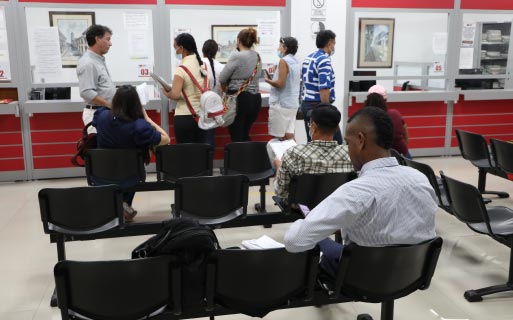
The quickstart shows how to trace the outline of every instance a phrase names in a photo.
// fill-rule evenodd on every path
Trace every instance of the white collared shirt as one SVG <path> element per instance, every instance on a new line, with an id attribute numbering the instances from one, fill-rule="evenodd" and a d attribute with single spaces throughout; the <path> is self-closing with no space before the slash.
<path id="1" fill-rule="evenodd" d="M 400 166 L 394 157 L 373 160 L 364 165 L 358 178 L 341 186 L 311 211 L 306 218 L 295 221 L 285 235 L 284 241 L 288 252 L 299 252 L 311 249 L 320 241 L 328 237 L 337 230 L 341 229 L 345 242 L 354 242 L 359 245 L 377 247 L 398 244 L 415 244 L 435 237 L 435 226 L 434 221 L 437 208 L 436 195 L 425 175 L 414 169 L 404 166 Z"/>

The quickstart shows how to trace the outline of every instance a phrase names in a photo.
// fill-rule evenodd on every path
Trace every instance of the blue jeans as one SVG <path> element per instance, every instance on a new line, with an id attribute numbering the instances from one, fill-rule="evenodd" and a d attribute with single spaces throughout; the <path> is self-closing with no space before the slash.
<path id="1" fill-rule="evenodd" d="M 320 250 L 323 254 L 321 260 L 320 265 L 323 270 L 335 279 L 339 265 L 342 252 L 344 247 L 343 245 L 328 238 L 326 238 L 318 243 Z"/>
<path id="2" fill-rule="evenodd" d="M 318 102 L 314 102 L 302 101 L 301 105 L 300 107 L 304 117 L 304 121 L 307 138 L 307 141 L 310 142 L 311 140 L 309 129 L 310 118 L 311 110 L 312 110 L 320 103 Z M 343 144 L 343 140 L 342 135 L 340 130 L 339 130 L 334 134 L 333 138 L 339 145 Z"/>

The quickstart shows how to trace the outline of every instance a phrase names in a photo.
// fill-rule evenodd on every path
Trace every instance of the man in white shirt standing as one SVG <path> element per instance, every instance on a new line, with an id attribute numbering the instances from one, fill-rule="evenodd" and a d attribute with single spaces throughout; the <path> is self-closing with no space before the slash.
<path id="1" fill-rule="evenodd" d="M 76 70 L 79 82 L 80 95 L 87 104 L 84 109 L 82 118 L 85 126 L 92 121 L 95 110 L 103 106 L 110 108 L 112 99 L 116 91 L 116 87 L 112 81 L 106 65 L 104 56 L 109 50 L 112 45 L 111 40 L 112 32 L 110 28 L 100 25 L 92 25 L 86 31 L 86 38 L 89 48 L 82 56 L 79 61 Z M 88 128 L 88 133 L 96 132 L 95 128 Z"/>
<path id="2" fill-rule="evenodd" d="M 357 245 L 378 247 L 401 244 L 416 244 L 435 237 L 434 219 L 437 206 L 435 193 L 426 177 L 417 170 L 399 165 L 396 159 L 390 156 L 389 150 L 393 140 L 393 125 L 387 113 L 375 107 L 366 107 L 355 113 L 349 120 L 344 138 L 348 146 L 349 155 L 355 168 L 360 174 L 358 178 L 343 185 L 312 210 L 306 217 L 293 223 L 285 235 L 284 241 L 287 251 L 298 252 L 309 250 L 319 243 L 323 256 L 321 266 L 329 275 L 335 275 L 343 248 L 342 244 L 337 243 L 328 238 L 337 230 L 341 230 L 345 245 L 353 241 Z"/>

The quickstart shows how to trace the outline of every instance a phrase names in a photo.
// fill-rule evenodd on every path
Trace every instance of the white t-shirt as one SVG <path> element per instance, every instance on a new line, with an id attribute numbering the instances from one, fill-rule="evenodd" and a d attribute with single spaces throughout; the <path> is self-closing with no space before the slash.
<path id="1" fill-rule="evenodd" d="M 215 81 L 209 59 L 205 57 L 206 58 L 202 58 L 202 60 L 206 66 L 208 71 L 208 75 L 210 82 L 210 89 L 215 92 L 219 94 L 221 94 L 220 87 L 219 76 L 221 72 L 225 65 L 221 63 L 214 59 L 213 61 L 215 74 Z"/>

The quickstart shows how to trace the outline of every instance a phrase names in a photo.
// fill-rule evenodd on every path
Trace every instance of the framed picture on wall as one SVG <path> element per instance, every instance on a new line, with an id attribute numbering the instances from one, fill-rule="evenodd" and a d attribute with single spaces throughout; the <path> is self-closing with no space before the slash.
<path id="1" fill-rule="evenodd" d="M 357 68 L 391 68 L 393 61 L 393 53 L 394 33 L 395 19 L 387 18 L 359 18 L 359 38 L 358 53 Z"/>
<path id="2" fill-rule="evenodd" d="M 238 34 L 242 29 L 249 28 L 257 28 L 257 25 L 212 25 L 212 39 L 218 43 L 219 49 L 216 58 L 220 63 L 226 63 L 231 54 L 236 50 L 237 38 Z"/>
<path id="3" fill-rule="evenodd" d="M 50 11 L 49 14 L 50 22 L 50 26 L 54 26 L 58 28 L 62 63 L 62 68 L 76 68 L 79 59 L 88 47 L 85 35 L 85 32 L 87 28 L 95 23 L 95 12 L 74 12 Z"/>

